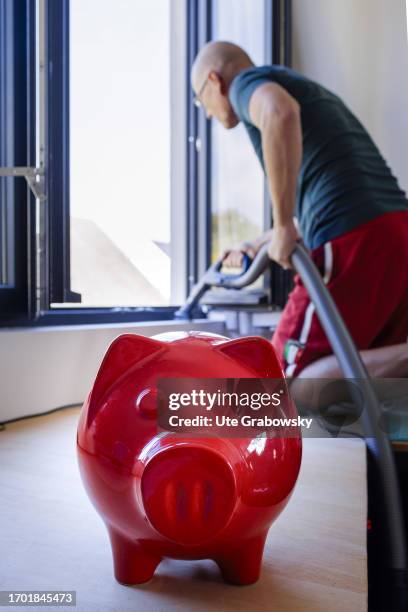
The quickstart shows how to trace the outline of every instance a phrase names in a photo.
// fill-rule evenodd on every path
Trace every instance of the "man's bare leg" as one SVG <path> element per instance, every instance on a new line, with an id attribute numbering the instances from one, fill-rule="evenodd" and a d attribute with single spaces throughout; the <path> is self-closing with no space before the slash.
<path id="1" fill-rule="evenodd" d="M 343 374 L 335 355 L 329 355 L 310 364 L 302 370 L 296 378 L 291 379 L 290 385 L 291 394 L 296 404 L 313 408 L 317 408 L 321 406 L 316 404 L 316 398 L 324 398 L 324 405 L 349 400 L 347 385 L 331 385 L 327 386 L 327 379 L 343 379 Z M 361 358 L 374 382 L 377 392 L 382 399 L 399 396 L 401 391 L 394 381 L 390 380 L 388 386 L 384 379 L 408 378 L 408 343 L 360 351 Z M 404 392 L 408 386 L 404 384 Z"/>
<path id="2" fill-rule="evenodd" d="M 360 355 L 371 377 L 376 378 L 401 378 L 408 377 L 408 343 L 401 344 L 360 351 Z M 299 374 L 298 378 L 338 378 L 342 377 L 342 372 L 335 355 L 330 355 L 314 362 L 302 370 Z"/>

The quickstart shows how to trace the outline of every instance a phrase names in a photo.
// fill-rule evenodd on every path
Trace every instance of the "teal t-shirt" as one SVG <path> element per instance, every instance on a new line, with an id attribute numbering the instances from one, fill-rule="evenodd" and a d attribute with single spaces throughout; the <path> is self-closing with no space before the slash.
<path id="1" fill-rule="evenodd" d="M 297 185 L 296 213 L 304 242 L 311 249 L 345 233 L 370 220 L 387 212 L 408 210 L 408 200 L 374 142 L 360 122 L 345 105 L 339 97 L 317 83 L 286 67 L 275 65 L 269 65 L 245 69 L 235 77 L 230 86 L 229 97 L 236 115 L 244 124 L 256 153 L 264 169 L 264 164 L 260 131 L 251 123 L 248 108 L 251 95 L 258 86 L 266 82 L 276 82 L 295 98 L 300 105 L 303 140 L 303 157 Z"/>

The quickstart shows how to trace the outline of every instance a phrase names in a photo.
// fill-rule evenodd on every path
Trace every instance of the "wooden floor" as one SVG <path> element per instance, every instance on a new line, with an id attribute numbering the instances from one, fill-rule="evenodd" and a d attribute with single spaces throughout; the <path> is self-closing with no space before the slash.
<path id="1" fill-rule="evenodd" d="M 0 433 L 0 481 L 2 496 L 0 523 L 1 549 L 0 590 L 77 590 L 77 609 L 89 612 L 184 610 L 272 610 L 276 612 L 331 612 L 348 610 L 358 612 L 367 609 L 366 552 L 366 502 L 365 451 L 363 441 L 356 439 L 305 439 L 303 461 L 297 487 L 286 509 L 270 529 L 260 581 L 255 585 L 240 587 L 224 584 L 214 563 L 210 561 L 185 562 L 166 560 L 161 563 L 153 580 L 140 587 L 124 587 L 114 581 L 108 538 L 103 523 L 91 505 L 83 489 L 76 464 L 75 437 L 79 409 L 70 409 L 45 417 L 38 417 L 10 425 Z"/>

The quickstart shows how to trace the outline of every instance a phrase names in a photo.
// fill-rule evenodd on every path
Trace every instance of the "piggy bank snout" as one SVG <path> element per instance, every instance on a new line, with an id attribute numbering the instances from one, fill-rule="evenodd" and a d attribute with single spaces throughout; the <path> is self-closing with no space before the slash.
<path id="1" fill-rule="evenodd" d="M 144 469 L 141 481 L 141 491 L 145 512 L 152 526 L 162 535 L 182 545 L 198 545 L 212 538 L 227 524 L 232 514 L 237 499 L 236 482 L 233 469 L 223 456 L 207 448 L 186 445 L 171 447 L 161 451 L 151 458 Z"/>

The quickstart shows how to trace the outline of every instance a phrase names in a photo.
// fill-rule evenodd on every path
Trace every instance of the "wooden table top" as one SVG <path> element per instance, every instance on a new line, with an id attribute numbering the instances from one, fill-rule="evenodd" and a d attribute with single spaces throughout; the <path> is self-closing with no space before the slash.
<path id="1" fill-rule="evenodd" d="M 359 439 L 305 439 L 302 465 L 297 485 L 288 506 L 269 530 L 261 577 L 255 585 L 239 587 L 222 582 L 217 566 L 211 561 L 178 561 L 167 559 L 160 564 L 153 579 L 140 587 L 125 587 L 116 583 L 113 576 L 110 548 L 105 527 L 88 500 L 79 477 L 75 452 L 75 433 L 79 409 L 70 409 L 49 416 L 36 418 L 10 425 L 0 435 L 1 486 L 3 494 L 0 523 L 3 555 L 0 589 L 68 589 L 77 591 L 77 609 L 86 611 L 185 610 L 191 612 L 210 610 L 273 610 L 279 612 L 331 612 L 349 610 L 356 612 L 367 610 L 366 514 L 367 509 L 365 444 Z"/>

